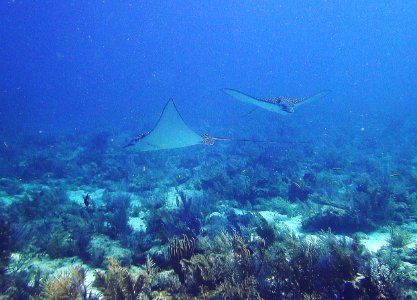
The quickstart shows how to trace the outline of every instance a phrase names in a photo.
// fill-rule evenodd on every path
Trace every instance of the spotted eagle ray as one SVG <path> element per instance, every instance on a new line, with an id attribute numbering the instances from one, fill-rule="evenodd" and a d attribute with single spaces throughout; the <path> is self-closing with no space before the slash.
<path id="1" fill-rule="evenodd" d="M 297 107 L 303 104 L 317 100 L 322 98 L 327 95 L 330 91 L 328 90 L 322 91 L 315 94 L 309 97 L 299 98 L 292 98 L 281 96 L 266 99 L 258 98 L 253 97 L 239 91 L 233 89 L 225 88 L 222 89 L 225 93 L 242 102 L 250 104 L 257 106 L 257 108 L 261 108 L 284 115 L 292 114 Z"/>
<path id="2" fill-rule="evenodd" d="M 131 147 L 136 150 L 141 151 L 152 151 L 187 147 L 195 145 L 213 145 L 217 141 L 228 141 L 247 142 L 266 143 L 293 144 L 306 142 L 297 142 L 281 140 L 265 140 L 243 139 L 236 139 L 221 137 L 214 137 L 207 134 L 199 135 L 190 128 L 187 125 L 179 113 L 172 99 L 170 99 L 166 104 L 155 127 L 151 131 L 140 134 L 133 138 L 125 147 Z"/>

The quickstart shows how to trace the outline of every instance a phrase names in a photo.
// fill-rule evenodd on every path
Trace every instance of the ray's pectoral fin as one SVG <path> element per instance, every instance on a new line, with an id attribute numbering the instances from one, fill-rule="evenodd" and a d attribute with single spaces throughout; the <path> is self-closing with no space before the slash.
<path id="1" fill-rule="evenodd" d="M 204 140 L 200 135 L 196 133 L 190 128 L 186 124 L 179 113 L 172 99 L 170 99 L 165 106 L 157 123 L 151 131 L 145 134 L 140 135 L 132 140 L 127 146 L 131 146 L 135 149 L 141 151 L 152 151 L 157 150 L 181 148 L 195 145 L 202 144 Z"/>
<path id="2" fill-rule="evenodd" d="M 259 99 L 248 95 L 236 90 L 225 88 L 224 87 L 223 91 L 234 98 L 242 102 L 250 104 L 266 110 L 278 113 L 282 115 L 287 115 L 292 114 L 297 107 L 303 104 L 321 99 L 325 96 L 331 91 L 325 90 L 317 93 L 309 97 L 303 98 L 298 98 L 276 97 L 269 99 Z"/>
<path id="3" fill-rule="evenodd" d="M 332 91 L 328 90 L 323 90 L 311 96 L 304 98 L 298 98 L 294 100 L 294 106 L 297 107 L 303 104 L 312 102 L 320 99 L 324 97 L 330 93 Z"/>
<path id="4" fill-rule="evenodd" d="M 227 88 L 223 88 L 222 91 L 236 99 L 242 102 L 256 106 L 263 109 L 285 115 L 289 113 L 284 112 L 276 103 L 272 103 L 258 99 L 236 90 Z"/>

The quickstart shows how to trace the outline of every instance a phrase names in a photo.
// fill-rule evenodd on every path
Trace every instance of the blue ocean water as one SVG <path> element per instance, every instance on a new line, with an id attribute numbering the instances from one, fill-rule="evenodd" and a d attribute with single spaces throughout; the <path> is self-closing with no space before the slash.
<path id="1" fill-rule="evenodd" d="M 412 238 L 410 249 L 415 249 L 417 184 L 417 114 L 416 95 L 417 3 L 412 1 L 182 1 L 34 1 L 5 0 L 0 3 L 0 185 L 5 218 L 19 224 L 10 229 L 14 240 L 19 227 L 38 219 L 15 204 L 30 199 L 35 211 L 61 201 L 60 194 L 46 194 L 51 201 L 45 204 L 34 195 L 45 189 L 63 190 L 71 201 L 75 198 L 82 202 L 57 209 L 60 216 L 38 215 L 39 220 L 58 218 L 45 229 L 33 225 L 33 235 L 68 234 L 78 245 L 74 251 L 36 241 L 29 250 L 17 243 L 10 246 L 12 252 L 47 253 L 51 258 L 76 257 L 91 268 L 104 265 L 93 253 L 93 240 L 100 234 L 136 254 L 123 262 L 126 266 L 143 264 L 149 254 L 161 270 L 180 271 L 149 249 L 159 246 L 165 254 L 169 241 L 184 234 L 197 240 L 197 253 L 205 253 L 202 232 L 217 232 L 219 224 L 209 220 L 214 212 L 228 216 L 224 230 L 246 235 L 241 227 L 257 224 L 228 215 L 227 209 L 242 208 L 246 214 L 271 211 L 302 216 L 305 232 L 331 229 L 350 237 L 359 232 L 388 231 L 385 226 L 407 231 Z M 170 98 L 174 100 L 185 122 L 197 133 L 236 139 L 278 141 L 282 143 L 218 142 L 211 146 L 200 145 L 182 149 L 140 153 L 122 147 L 135 135 L 151 130 L 157 121 L 165 104 Z M 147 228 L 142 237 L 148 245 L 141 248 L 131 241 L 133 233 L 125 226 L 112 230 L 88 226 L 89 238 L 80 239 L 63 215 L 73 215 L 74 207 L 83 208 L 82 198 L 88 193 L 102 206 L 103 216 L 94 211 L 77 217 L 99 223 L 113 223 L 104 216 L 114 209 L 124 211 L 126 220 L 146 219 Z M 293 114 L 286 116 L 260 109 L 248 114 L 254 107 L 240 102 L 222 92 L 221 88 L 232 88 L 260 98 L 279 96 L 305 97 L 322 90 L 331 90 L 326 98 L 298 107 Z M 181 228 L 165 218 L 174 209 L 165 203 L 155 208 L 156 198 L 177 199 L 177 206 L 181 207 L 181 189 L 196 201 L 211 203 L 207 210 L 201 209 Z M 360 213 L 366 221 L 334 221 L 324 218 L 316 222 L 311 218 L 326 210 L 338 208 L 350 214 Z M 264 299 L 273 297 L 261 283 L 261 271 L 252 276 L 258 280 L 257 290 Z M 168 226 L 162 234 L 149 224 L 159 215 Z M 8 273 L 4 281 L 0 280 L 0 291 L 5 291 L 14 276 Z M 170 294 L 188 293 L 198 297 L 197 292 L 188 286 L 187 291 L 171 288 Z M 294 205 L 286 210 L 274 202 L 277 197 Z M 110 193 L 128 193 L 130 201 Z M 223 279 L 217 279 L 206 286 L 209 290 Z M 399 292 L 384 295 L 405 295 L 405 288 Z M 191 208 L 184 201 L 185 214 Z M 110 205 L 118 199 L 124 204 Z M 407 259 L 413 268 L 416 260 Z M 381 214 L 371 214 L 380 208 Z"/>
<path id="2" fill-rule="evenodd" d="M 343 116 L 352 111 L 352 127 L 358 121 L 355 117 L 360 115 L 400 117 L 405 113 L 415 113 L 413 81 L 416 75 L 414 52 L 416 41 L 414 37 L 415 3 L 411 1 L 398 4 L 373 1 L 351 3 L 324 1 L 266 1 L 262 3 L 247 1 L 239 2 L 183 3 L 174 1 L 149 3 L 127 1 L 123 3 L 89 1 L 66 3 L 51 1 L 28 3 L 17 1 L 2 2 L 1 50 L 1 84 L 2 102 L 5 106 L 2 110 L 2 128 L 38 129 L 43 131 L 70 130 L 76 128 L 97 129 L 127 126 L 131 128 L 144 119 L 151 122 L 168 98 L 174 98 L 185 113 L 198 116 L 189 120 L 199 126 L 205 122 L 222 125 L 228 119 L 239 116 L 235 111 L 240 108 L 218 90 L 223 87 L 231 87 L 267 97 L 276 95 L 305 96 L 321 89 L 330 89 L 334 92 L 327 101 L 308 108 L 310 119 L 320 113 L 320 119 L 328 120 L 336 114 Z"/>

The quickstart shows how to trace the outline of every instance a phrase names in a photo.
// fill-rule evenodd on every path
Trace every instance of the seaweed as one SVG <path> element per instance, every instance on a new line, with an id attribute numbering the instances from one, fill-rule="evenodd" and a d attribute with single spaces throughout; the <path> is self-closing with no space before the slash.
<path id="1" fill-rule="evenodd" d="M 0 189 L 0 195 L 8 206 L 1 206 L 0 237 L 0 282 L 3 298 L 22 299 L 39 298 L 41 287 L 48 288 L 50 295 L 62 285 L 69 287 L 59 297 L 73 297 L 81 285 L 70 271 L 45 279 L 46 262 L 38 271 L 39 258 L 59 264 L 61 258 L 80 259 L 91 267 L 104 267 L 110 256 L 116 261 L 97 277 L 97 284 L 108 298 L 243 299 L 350 299 L 374 299 L 403 298 L 416 290 L 416 277 L 407 266 L 416 263 L 417 251 L 410 239 L 416 219 L 417 201 L 415 159 L 415 139 L 404 140 L 404 147 L 385 146 L 383 151 L 375 152 L 377 143 L 345 133 L 341 135 L 326 135 L 326 144 L 319 142 L 300 147 L 279 149 L 272 145 L 228 147 L 219 146 L 181 152 L 137 154 L 113 147 L 109 134 L 82 132 L 59 138 L 41 135 L 1 146 L 0 155 Z M 352 233 L 379 229 L 389 225 L 389 244 L 376 254 L 366 252 Z M 108 191 L 88 207 L 67 198 L 78 190 L 104 189 Z M 289 218 L 302 214 L 302 232 L 292 233 L 283 226 Z M 143 219 L 145 225 L 133 229 L 128 225 L 131 217 Z M 275 214 L 273 222 L 267 220 L 255 211 L 267 211 Z M 176 207 L 166 198 L 176 189 Z M 289 127 L 279 129 L 287 135 Z M 77 292 L 80 299 L 87 294 Z M 49 298 L 44 289 L 42 297 Z M 300 135 L 300 140 L 310 136 Z"/>
<path id="2" fill-rule="evenodd" d="M 151 208 L 146 219 L 147 227 L 147 233 L 153 236 L 155 240 L 160 240 L 165 243 L 174 236 L 183 235 L 191 236 L 195 237 L 200 232 L 201 224 L 200 217 L 201 219 L 201 214 L 197 206 L 193 206 L 193 211 L 191 208 L 192 201 L 190 197 L 186 196 L 185 192 L 180 191 L 180 196 L 176 198 L 178 207 L 180 205 L 180 201 L 184 203 L 184 208 L 177 210 L 169 210 L 165 207 Z"/>
<path id="3" fill-rule="evenodd" d="M 265 246 L 269 247 L 276 239 L 275 230 L 273 226 L 269 224 L 265 218 L 259 213 L 254 213 L 256 214 L 258 223 L 256 227 L 256 233 L 264 240 L 265 244 Z"/>
<path id="4" fill-rule="evenodd" d="M 128 216 L 131 200 L 130 195 L 122 193 L 112 193 L 108 192 L 103 195 L 104 208 L 103 209 L 102 220 L 97 220 L 97 222 L 105 226 L 98 231 L 109 236 L 110 238 L 124 240 L 124 237 L 130 234 L 132 230 L 128 222 L 129 214 Z"/>
<path id="5" fill-rule="evenodd" d="M 62 225 L 58 223 L 58 224 L 53 227 L 51 234 L 48 240 L 48 243 L 46 247 L 46 253 L 48 253 L 51 258 L 56 258 L 73 256 L 77 254 L 78 250 L 76 244 L 76 242 L 72 239 L 71 235 L 68 231 L 64 229 Z"/>
<path id="6" fill-rule="evenodd" d="M 331 230 L 332 232 L 344 234 L 350 233 L 362 230 L 363 231 L 368 231 L 375 228 L 368 223 L 364 224 L 361 224 L 359 219 L 358 219 L 357 215 L 353 214 L 348 211 L 341 209 L 329 207 L 303 220 L 302 225 L 303 230 L 308 231 L 312 231 Z"/>
<path id="7" fill-rule="evenodd" d="M 87 252 L 89 255 L 89 261 L 92 265 L 101 267 L 104 266 L 108 257 L 112 257 L 118 260 L 118 262 L 124 265 L 130 265 L 132 262 L 132 252 L 128 249 L 122 247 L 119 241 L 111 240 L 108 236 L 102 235 L 94 235 L 89 244 L 87 248 Z"/>
<path id="8" fill-rule="evenodd" d="M 262 295 L 266 297 L 283 297 L 284 299 L 294 297 L 309 297 L 307 298 L 317 297 L 327 299 L 331 298 L 339 292 L 340 288 L 345 281 L 353 280 L 356 273 L 360 272 L 366 264 L 366 255 L 362 254 L 362 249 L 356 245 L 355 241 L 349 241 L 346 239 L 340 239 L 330 233 L 324 233 L 317 239 L 302 238 L 291 234 L 287 234 L 282 242 L 274 243 L 266 252 L 266 264 L 270 270 L 268 278 L 265 283 Z"/>
<path id="9" fill-rule="evenodd" d="M 224 299 L 262 299 L 259 294 L 257 290 L 257 283 L 256 278 L 252 276 L 246 277 L 242 280 L 234 275 L 227 280 L 222 283 L 219 288 L 220 292 Z"/>
<path id="10" fill-rule="evenodd" d="M 66 299 L 98 300 L 100 298 L 91 291 L 88 291 L 87 286 L 85 282 L 86 278 L 86 271 L 84 267 L 80 266 L 75 266 L 68 269 L 70 270 L 61 273 L 55 276 L 50 277 L 44 281 L 43 286 L 41 297 L 43 299 L 57 300 Z"/>
<path id="11" fill-rule="evenodd" d="M 194 238 L 189 238 L 184 234 L 182 240 L 179 240 L 175 238 L 173 239 L 168 248 L 168 254 L 170 259 L 171 265 L 178 276 L 181 283 L 185 284 L 185 276 L 183 268 L 181 264 L 182 260 L 190 260 L 194 253 L 195 247 L 195 242 Z"/>
<path id="12" fill-rule="evenodd" d="M 102 132 L 98 133 L 92 134 L 84 142 L 84 148 L 82 152 L 78 155 L 77 160 L 77 165 L 82 165 L 94 163 L 101 167 L 103 164 L 105 156 L 108 146 L 110 138 L 110 134 L 106 132 Z"/>
<path id="13" fill-rule="evenodd" d="M 392 225 L 390 226 L 389 227 L 389 232 L 390 234 L 388 242 L 390 247 L 395 248 L 403 248 L 408 245 L 411 241 L 411 236 L 409 232 L 398 227 Z"/>
<path id="14" fill-rule="evenodd" d="M 8 267 L 10 259 L 11 251 L 10 245 L 11 233 L 9 222 L 2 213 L 0 216 L 0 291 L 2 291 L 6 285 L 7 281 L 6 271 Z"/>
<path id="15" fill-rule="evenodd" d="M 357 186 L 356 191 L 353 195 L 352 204 L 350 213 L 355 214 L 359 220 L 361 224 L 371 224 L 371 226 L 376 227 L 376 225 L 384 225 L 394 221 L 401 221 L 402 218 L 397 214 L 397 206 L 395 202 L 395 197 L 393 193 L 387 189 L 379 188 L 375 187 L 375 188 L 370 187 L 370 182 L 366 182 Z"/>
<path id="16" fill-rule="evenodd" d="M 99 289 L 104 299 L 141 299 L 140 296 L 145 293 L 149 283 L 149 279 L 147 273 L 141 271 L 139 274 L 135 274 L 127 268 L 121 266 L 117 260 L 112 257 L 108 258 L 107 270 L 103 272 L 99 271 L 95 272 L 94 286 Z"/>
<path id="17" fill-rule="evenodd" d="M 369 291 L 368 293 L 376 299 L 400 299 L 405 293 L 405 289 L 407 285 L 408 277 L 408 271 L 398 254 L 390 247 L 387 249 L 379 251 L 377 256 L 371 259 L 370 267 L 367 274 L 369 281 Z"/>
<path id="18" fill-rule="evenodd" d="M 183 214 L 188 217 L 192 203 L 192 199 L 191 197 L 187 197 L 186 193 L 184 191 L 177 188 L 176 190 L 178 195 L 176 197 L 176 203 L 178 208 L 180 205 L 180 199 L 183 206 Z"/>
<path id="19" fill-rule="evenodd" d="M 357 186 L 355 191 L 352 191 L 350 203 L 338 207 L 328 206 L 303 221 L 303 229 L 307 231 L 315 231 L 331 229 L 333 231 L 339 233 L 350 233 L 360 231 L 369 231 L 377 229 L 380 226 L 395 222 L 402 222 L 405 215 L 400 212 L 402 206 L 395 202 L 397 198 L 394 193 L 386 189 L 371 188 L 369 181 Z"/>
<path id="20" fill-rule="evenodd" d="M 178 255 L 174 256 L 174 263 L 173 268 L 176 273 L 180 272 L 179 278 L 187 293 L 194 295 L 208 298 L 229 297 L 236 299 L 258 297 L 258 293 L 256 289 L 257 282 L 256 277 L 259 273 L 258 254 L 255 254 L 255 249 L 251 249 L 242 236 L 236 234 L 232 235 L 223 232 L 217 235 L 214 240 L 203 239 L 201 242 L 204 250 L 204 254 L 193 254 L 190 259 L 182 259 L 178 262 Z M 175 243 L 174 248 L 181 248 L 181 244 Z"/>
<path id="21" fill-rule="evenodd" d="M 311 192 L 311 189 L 305 186 L 301 186 L 301 185 L 297 183 L 291 182 L 291 183 L 288 190 L 288 197 L 289 201 L 293 202 L 297 200 L 304 202 L 307 201 L 309 196 Z"/>

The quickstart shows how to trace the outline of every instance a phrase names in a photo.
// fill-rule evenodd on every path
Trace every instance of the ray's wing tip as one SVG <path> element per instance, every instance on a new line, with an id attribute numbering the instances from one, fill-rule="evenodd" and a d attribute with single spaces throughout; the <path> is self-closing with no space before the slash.
<path id="1" fill-rule="evenodd" d="M 318 92 L 306 98 L 305 100 L 314 100 L 312 99 L 316 100 L 320 99 L 326 96 L 332 92 L 332 90 L 326 89 L 324 90 L 318 91 Z"/>
<path id="2" fill-rule="evenodd" d="M 222 91 L 228 94 L 235 93 L 243 93 L 235 89 L 227 88 L 221 88 L 221 92 Z"/>
<path id="3" fill-rule="evenodd" d="M 325 96 L 331 93 L 333 91 L 329 89 L 324 89 L 326 90 L 322 90 L 317 94 L 323 94 L 321 95 Z"/>

